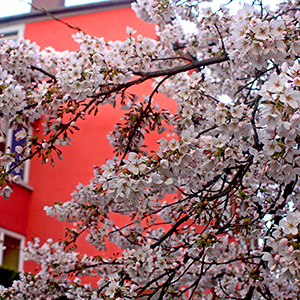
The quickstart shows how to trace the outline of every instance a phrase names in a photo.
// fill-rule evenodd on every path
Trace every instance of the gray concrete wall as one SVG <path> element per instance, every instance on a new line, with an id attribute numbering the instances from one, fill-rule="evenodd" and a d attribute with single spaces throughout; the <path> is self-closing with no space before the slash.
<path id="1" fill-rule="evenodd" d="M 43 8 L 49 10 L 47 9 L 52 9 L 60 7 L 64 7 L 65 1 L 66 0 L 32 0 L 32 11 L 34 11 L 34 7 L 37 7 L 38 9 Z"/>

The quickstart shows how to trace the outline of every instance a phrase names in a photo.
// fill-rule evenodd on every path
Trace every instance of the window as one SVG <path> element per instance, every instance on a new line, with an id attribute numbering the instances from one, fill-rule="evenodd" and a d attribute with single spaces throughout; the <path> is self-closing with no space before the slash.
<path id="1" fill-rule="evenodd" d="M 0 29 L 0 44 L 7 40 L 16 40 L 24 36 L 24 29 L 25 29 L 24 25 L 19 25 L 17 26 L 9 26 L 1 28 Z"/>
<path id="2" fill-rule="evenodd" d="M 6 137 L 6 141 L 5 152 L 8 153 L 14 153 L 16 154 L 15 159 L 18 160 L 20 155 L 17 153 L 16 148 L 18 146 L 23 146 L 26 140 L 26 138 L 19 140 L 16 139 L 16 134 L 19 130 L 8 129 L 7 132 Z M 29 170 L 30 164 L 28 159 L 21 168 L 18 168 L 12 171 L 11 175 L 19 175 L 23 181 L 23 182 L 28 183 L 29 175 Z M 32 133 L 32 128 L 30 127 L 27 131 L 28 135 Z M 8 169 L 12 168 L 15 164 L 13 162 L 9 167 Z"/>
<path id="3" fill-rule="evenodd" d="M 1 119 L 0 120 L 0 150 L 3 154 L 5 152 L 6 144 L 6 136 L 8 128 L 7 127 L 7 122 L 5 120 Z"/>
<path id="4" fill-rule="evenodd" d="M 26 138 L 19 140 L 16 137 L 16 133 L 20 130 L 9 129 L 6 121 L 2 119 L 0 119 L 0 152 L 5 153 L 15 153 L 15 159 L 18 160 L 20 156 L 17 152 L 16 149 L 17 146 L 23 146 L 26 140 Z M 28 159 L 27 161 L 25 161 L 24 165 L 19 168 L 14 169 L 11 173 L 13 175 L 19 175 L 22 180 L 24 184 L 28 183 L 29 175 L 29 171 L 30 163 Z M 32 134 L 32 127 L 30 127 L 27 131 L 28 134 Z M 8 170 L 12 168 L 14 166 L 13 162 L 8 168 Z"/>
<path id="5" fill-rule="evenodd" d="M 18 31 L 13 31 L 9 32 L 1 33 L 0 38 L 0 43 L 1 43 L 9 39 L 16 40 L 18 37 Z"/>
<path id="6" fill-rule="evenodd" d="M 7 268 L 18 271 L 21 271 L 23 267 L 23 260 L 22 249 L 24 249 L 25 243 L 25 237 L 22 235 L 6 229 L 0 228 L 0 265 Z"/>
<path id="7" fill-rule="evenodd" d="M 15 136 L 18 130 L 13 130 L 8 128 L 8 125 L 6 120 L 0 118 L 0 151 L 3 153 L 16 153 L 16 159 L 18 159 L 18 155 L 15 150 L 17 146 L 21 146 L 25 143 L 25 138 L 21 140 L 17 140 Z M 7 40 L 16 40 L 23 36 L 24 32 L 24 25 L 19 25 L 17 26 L 11 26 L 0 28 L 0 44 Z M 14 175 L 19 175 L 23 181 L 23 183 L 28 183 L 29 171 L 29 161 L 26 161 L 23 167 L 15 170 L 11 173 Z M 31 134 L 33 128 L 29 128 L 27 133 Z M 13 167 L 13 164 L 9 167 L 9 168 Z"/>

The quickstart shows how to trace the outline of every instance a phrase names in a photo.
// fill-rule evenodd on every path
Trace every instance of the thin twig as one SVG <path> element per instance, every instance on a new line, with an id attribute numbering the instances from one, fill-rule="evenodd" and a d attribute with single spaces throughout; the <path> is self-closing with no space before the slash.
<path id="1" fill-rule="evenodd" d="M 153 58 L 152 61 L 158 61 L 173 60 L 186 60 L 190 62 L 194 61 L 193 60 L 186 57 L 178 56 L 173 57 L 159 58 Z"/>
<path id="2" fill-rule="evenodd" d="M 261 96 L 257 96 L 255 100 L 254 101 L 254 105 L 251 119 L 251 123 L 253 131 L 254 143 L 253 148 L 254 148 L 259 151 L 261 147 L 260 143 L 259 142 L 259 138 L 256 126 L 256 120 L 255 122 L 256 113 L 258 109 L 259 100 L 261 99 Z"/>
<path id="3" fill-rule="evenodd" d="M 156 242 L 150 246 L 153 249 L 158 246 L 165 240 L 174 233 L 176 232 L 177 228 L 185 222 L 190 218 L 189 215 L 185 215 L 184 217 L 177 221 L 171 229 Z"/>
<path id="4" fill-rule="evenodd" d="M 54 143 L 62 133 L 66 131 L 70 126 L 72 122 L 74 122 L 95 103 L 99 104 L 105 100 L 104 98 L 100 103 L 97 99 L 103 96 L 107 96 L 114 93 L 117 93 L 121 90 L 125 90 L 131 86 L 138 85 L 148 80 L 156 77 L 165 76 L 170 76 L 188 71 L 196 68 L 202 66 L 207 66 L 227 61 L 230 59 L 225 53 L 223 55 L 202 60 L 203 61 L 196 61 L 185 65 L 167 69 L 159 70 L 151 72 L 135 72 L 134 74 L 142 77 L 122 84 L 115 85 L 115 86 L 109 89 L 96 93 L 91 97 L 92 99 L 81 112 L 77 113 L 75 117 L 72 119 L 49 140 L 48 143 Z M 39 153 L 43 146 L 39 145 L 35 151 L 31 153 L 31 154 L 14 165 L 14 167 L 9 170 L 9 173 L 18 167 L 26 161 L 32 158 Z"/>
<path id="5" fill-rule="evenodd" d="M 81 30 L 78 26 L 74 26 L 58 18 L 44 8 L 39 8 L 34 5 L 31 3 L 24 1 L 24 2 L 29 4 L 34 9 L 52 18 L 52 19 L 61 23 L 72 29 L 85 34 L 83 30 Z"/>
<path id="6" fill-rule="evenodd" d="M 32 66 L 29 67 L 33 70 L 36 70 L 51 78 L 52 78 L 55 83 L 57 82 L 57 80 L 55 76 L 55 75 L 52 74 L 48 72 L 43 69 L 32 65 Z"/>
<path id="7" fill-rule="evenodd" d="M 162 83 L 172 76 L 169 75 L 165 77 L 157 84 L 157 85 L 149 97 L 148 103 L 145 109 L 145 110 L 142 111 L 135 125 L 128 138 L 128 142 L 122 158 L 121 161 L 122 162 L 125 157 L 130 149 L 131 144 L 136 132 L 138 128 L 141 124 L 143 120 L 151 109 L 152 97 L 153 99 L 154 94 L 158 92 L 158 88 L 162 85 Z"/>
<path id="8" fill-rule="evenodd" d="M 219 29 L 216 23 L 213 25 L 215 26 L 218 33 L 220 37 L 221 41 L 222 48 L 224 55 L 226 52 L 226 51 L 224 43 L 223 38 Z"/>

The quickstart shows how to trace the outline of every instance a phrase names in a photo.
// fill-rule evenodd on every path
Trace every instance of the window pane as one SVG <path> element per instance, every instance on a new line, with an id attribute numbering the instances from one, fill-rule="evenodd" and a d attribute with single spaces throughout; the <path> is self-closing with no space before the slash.
<path id="1" fill-rule="evenodd" d="M 10 32 L 5 32 L 0 34 L 0 42 L 1 44 L 8 40 L 17 40 L 18 36 L 18 31 L 12 31 Z"/>
<path id="2" fill-rule="evenodd" d="M 3 119 L 1 117 L 0 122 L 0 151 L 4 153 L 5 151 L 6 142 L 7 130 L 7 122 Z"/>
<path id="3" fill-rule="evenodd" d="M 22 146 L 25 144 L 26 140 L 26 138 L 20 139 L 22 140 L 17 140 L 15 136 L 15 134 L 20 130 L 13 130 L 12 135 L 12 141 L 10 146 L 11 150 L 11 152 L 16 154 L 15 158 L 17 162 L 19 160 L 20 156 L 16 151 L 16 147 L 18 146 Z M 19 175 L 23 180 L 24 178 L 24 168 L 22 167 L 16 169 L 11 172 L 12 175 Z M 12 163 L 9 168 L 12 168 L 14 165 L 14 163 Z"/>
<path id="4" fill-rule="evenodd" d="M 3 266 L 4 266 L 11 269 L 18 270 L 19 255 L 20 247 L 20 240 L 9 236 L 5 234 L 4 238 L 4 242 L 3 261 Z"/>

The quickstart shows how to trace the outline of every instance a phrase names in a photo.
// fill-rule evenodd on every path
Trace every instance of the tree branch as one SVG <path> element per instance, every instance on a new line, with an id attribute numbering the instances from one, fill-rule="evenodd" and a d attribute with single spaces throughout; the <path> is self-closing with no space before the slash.
<path id="1" fill-rule="evenodd" d="M 55 76 L 55 75 L 52 74 L 44 70 L 43 69 L 32 65 L 32 66 L 29 67 L 33 70 L 36 70 L 53 79 L 56 84 L 57 80 Z"/>
<path id="2" fill-rule="evenodd" d="M 147 79 L 166 75 L 173 75 L 191 70 L 199 67 L 203 67 L 223 62 L 229 60 L 229 58 L 227 54 L 222 54 L 222 55 L 199 61 L 194 61 L 190 63 L 183 66 L 179 66 L 163 70 L 161 70 L 150 72 L 143 72 L 141 71 L 135 72 L 132 74 L 140 76 L 147 77 Z"/>
<path id="3" fill-rule="evenodd" d="M 189 220 L 190 217 L 187 215 L 185 216 L 174 224 L 174 226 L 164 235 L 156 242 L 150 246 L 153 249 L 158 246 L 165 240 L 170 236 L 176 231 L 178 227 L 188 220 Z"/>

